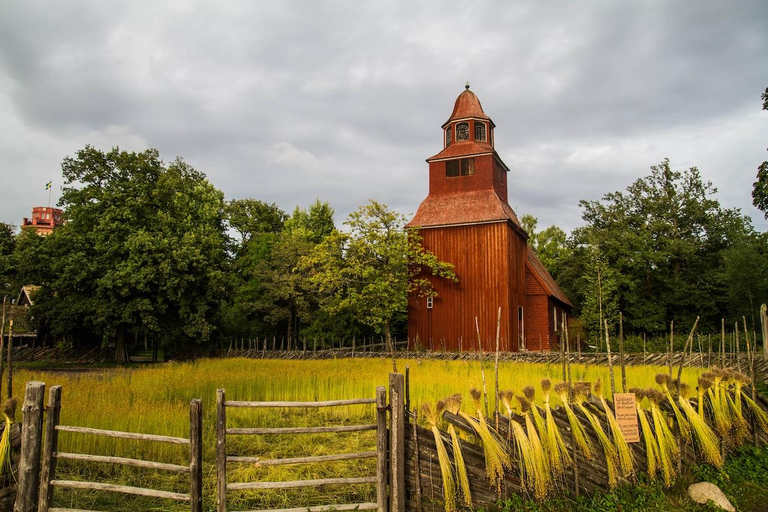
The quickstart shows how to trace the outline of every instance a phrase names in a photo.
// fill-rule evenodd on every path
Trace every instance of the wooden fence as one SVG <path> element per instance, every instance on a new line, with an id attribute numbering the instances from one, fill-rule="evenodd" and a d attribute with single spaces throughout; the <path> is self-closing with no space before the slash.
<path id="1" fill-rule="evenodd" d="M 218 390 L 216 423 L 217 511 L 226 512 L 227 491 L 255 489 L 280 489 L 341 484 L 376 484 L 377 502 L 324 505 L 278 510 L 286 512 L 361 510 L 404 511 L 405 398 L 404 375 L 390 374 L 390 403 L 384 387 L 377 387 L 375 398 L 370 398 L 316 402 L 266 402 L 226 401 L 224 390 Z M 189 502 L 192 512 L 202 511 L 202 408 L 200 399 L 193 399 L 190 406 L 190 439 L 130 432 L 122 432 L 59 424 L 61 408 L 61 386 L 52 386 L 47 409 L 43 403 L 45 383 L 28 381 L 23 409 L 17 489 L 14 512 L 86 512 L 63 508 L 51 508 L 54 488 L 85 489 L 161 498 Z M 358 432 L 376 430 L 376 450 L 365 452 L 266 460 L 257 457 L 227 454 L 227 435 L 257 435 Z M 304 408 L 336 407 L 364 404 L 376 404 L 376 424 L 309 427 L 251 428 L 228 428 L 226 424 L 226 408 Z M 190 493 L 179 493 L 98 482 L 56 480 L 57 463 L 60 459 L 113 464 L 190 474 Z M 64 432 L 190 445 L 190 465 L 186 466 L 112 456 L 67 453 L 58 451 L 58 432 Z M 241 463 L 270 466 L 323 462 L 376 457 L 376 476 L 272 482 L 227 482 L 227 465 Z"/>
<path id="2" fill-rule="evenodd" d="M 59 425 L 61 406 L 61 386 L 54 386 L 50 389 L 45 428 L 45 444 L 41 463 L 41 452 L 44 382 L 28 382 L 23 409 L 24 417 L 22 431 L 22 455 L 19 470 L 19 483 L 14 512 L 76 512 L 70 509 L 51 507 L 54 488 L 95 490 L 189 502 L 191 512 L 202 512 L 202 403 L 198 398 L 190 402 L 190 437 L 186 438 L 98 429 L 78 426 Z M 55 478 L 57 461 L 61 459 L 114 464 L 180 473 L 188 473 L 190 477 L 190 493 L 181 493 L 111 484 L 102 482 L 59 480 Z M 91 435 L 183 445 L 190 445 L 190 462 L 188 466 L 120 457 L 58 452 L 58 432 L 70 432 Z"/>
<path id="3" fill-rule="evenodd" d="M 311 402 L 226 401 L 224 388 L 217 390 L 217 419 L 216 423 L 217 441 L 216 447 L 217 457 L 217 512 L 227 512 L 227 491 L 249 490 L 281 489 L 337 485 L 377 484 L 377 502 L 326 505 L 286 509 L 273 509 L 273 512 L 298 512 L 306 510 L 318 511 L 371 510 L 386 511 L 387 458 L 386 389 L 378 386 L 375 398 L 369 398 Z M 253 456 L 235 456 L 227 454 L 227 437 L 231 435 L 277 435 L 282 434 L 343 433 L 366 431 L 377 431 L 377 445 L 375 451 L 266 460 Z M 375 424 L 310 427 L 250 428 L 227 428 L 227 408 L 322 408 L 360 405 L 377 404 L 377 420 Z M 369 477 L 335 478 L 289 481 L 258 481 L 227 483 L 227 464 L 251 464 L 259 467 L 315 463 L 366 458 L 378 458 L 376 475 Z"/>

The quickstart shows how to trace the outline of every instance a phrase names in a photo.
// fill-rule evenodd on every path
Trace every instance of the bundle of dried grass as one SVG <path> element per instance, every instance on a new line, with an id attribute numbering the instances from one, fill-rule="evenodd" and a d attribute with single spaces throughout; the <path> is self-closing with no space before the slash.
<path id="1" fill-rule="evenodd" d="M 449 512 L 457 511 L 456 502 L 456 496 L 455 481 L 452 466 L 439 429 L 437 425 L 443 413 L 445 406 L 443 402 L 439 401 L 434 412 L 429 404 L 422 405 L 422 413 L 429 423 L 435 440 L 439 464 L 442 477 L 444 501 L 445 510 Z"/>
<path id="2" fill-rule="evenodd" d="M 609 439 L 599 420 L 584 404 L 588 397 L 591 391 L 591 386 L 587 383 L 578 383 L 573 386 L 574 398 L 574 403 L 580 410 L 587 419 L 596 435 L 604 453 L 608 478 L 609 487 L 614 488 L 618 483 L 618 456 L 616 448 Z"/>
<path id="3" fill-rule="evenodd" d="M 634 463 L 631 450 L 622 431 L 619 426 L 613 411 L 608 405 L 602 394 L 602 384 L 599 379 L 595 384 L 594 391 L 601 403 L 605 412 L 619 460 L 619 466 L 624 477 L 630 477 L 634 472 Z"/>
<path id="4" fill-rule="evenodd" d="M 564 442 L 555 421 L 550 405 L 550 397 L 551 381 L 545 378 L 541 383 L 543 394 L 546 419 L 546 431 L 549 449 L 548 452 L 550 467 L 553 473 L 562 475 L 567 467 L 572 466 L 572 459 L 567 447 Z"/>
<path id="5" fill-rule="evenodd" d="M 472 500 L 466 465 L 464 460 L 458 435 L 454 426 L 449 423 L 448 431 L 452 440 L 453 453 L 457 476 L 461 493 L 462 500 L 467 507 L 472 507 Z M 448 411 L 455 415 L 459 414 L 461 407 L 461 394 L 456 394 L 446 399 L 445 404 Z"/>
<path id="6" fill-rule="evenodd" d="M 680 410 L 672 396 L 669 387 L 672 381 L 668 374 L 657 374 L 655 377 L 656 382 L 662 389 L 663 394 L 667 399 L 673 411 L 681 437 L 687 443 L 691 443 L 691 428 L 689 423 Z"/>
<path id="7" fill-rule="evenodd" d="M 648 477 L 652 480 L 656 477 L 658 466 L 661 464 L 659 454 L 659 448 L 655 437 L 650 425 L 644 405 L 647 401 L 644 402 L 645 394 L 645 390 L 633 388 L 628 391 L 635 394 L 636 398 L 636 407 L 641 427 L 644 443 L 646 448 L 647 470 Z"/>
<path id="8" fill-rule="evenodd" d="M 675 438 L 670 429 L 666 418 L 659 405 L 664 398 L 663 394 L 653 389 L 647 389 L 645 394 L 649 401 L 651 414 L 653 421 L 653 426 L 656 438 L 656 442 L 659 449 L 659 460 L 664 478 L 664 483 L 666 487 L 671 486 L 676 475 L 676 473 L 673 462 L 680 454 L 680 449 Z"/>
<path id="9" fill-rule="evenodd" d="M 568 396 L 570 389 L 568 383 L 563 382 L 555 385 L 555 391 L 561 399 L 566 412 L 575 442 L 587 459 L 592 460 L 594 457 L 593 445 L 587 436 L 583 426 L 577 418 L 570 405 Z"/>
<path id="10" fill-rule="evenodd" d="M 474 387 L 470 392 L 476 412 L 477 418 L 471 416 L 461 411 L 459 413 L 473 428 L 481 440 L 485 458 L 486 468 L 486 474 L 491 482 L 499 489 L 503 479 L 505 467 L 510 467 L 510 459 L 495 431 L 488 426 L 482 413 L 481 403 L 482 393 Z"/>
<path id="11" fill-rule="evenodd" d="M 526 426 L 526 431 L 530 446 L 532 466 L 529 472 L 529 483 L 537 499 L 542 499 L 546 497 L 547 493 L 551 486 L 551 478 L 549 468 L 548 458 L 542 443 L 531 418 L 532 414 L 531 409 L 532 405 L 526 397 L 518 396 L 517 398 L 520 404 L 522 412 L 525 418 Z"/>
<path id="12" fill-rule="evenodd" d="M 681 408 L 689 421 L 695 441 L 704 460 L 717 468 L 721 468 L 724 462 L 721 454 L 717 437 L 701 415 L 696 412 L 691 405 L 688 398 L 690 388 L 686 384 L 680 383 L 680 395 L 678 399 Z"/>

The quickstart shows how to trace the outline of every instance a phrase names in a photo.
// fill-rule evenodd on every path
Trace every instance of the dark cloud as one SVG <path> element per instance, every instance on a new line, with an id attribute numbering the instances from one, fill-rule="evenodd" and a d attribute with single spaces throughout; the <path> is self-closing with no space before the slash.
<path id="1" fill-rule="evenodd" d="M 58 177 L 60 159 L 89 143 L 105 149 L 117 145 L 134 151 L 156 146 L 167 161 L 179 155 L 201 171 L 230 198 L 253 197 L 276 202 L 289 211 L 319 198 L 331 202 L 340 220 L 371 197 L 409 214 L 427 193 L 427 158 L 441 150 L 441 126 L 467 79 L 497 126 L 497 149 L 510 167 L 510 202 L 521 214 L 534 213 L 542 226 L 557 224 L 569 230 L 581 223 L 578 199 L 598 199 L 607 192 L 623 189 L 667 156 L 677 169 L 695 165 L 720 188 L 718 196 L 726 206 L 741 207 L 762 230 L 768 226 L 749 202 L 757 165 L 765 158 L 767 113 L 760 112 L 759 94 L 768 86 L 768 5 L 764 1 L 624 2 L 353 2 L 143 2 L 107 3 L 83 0 L 49 4 L 17 0 L 5 3 L 0 21 L 0 220 L 17 223 L 35 205 L 47 202 L 44 183 Z"/>

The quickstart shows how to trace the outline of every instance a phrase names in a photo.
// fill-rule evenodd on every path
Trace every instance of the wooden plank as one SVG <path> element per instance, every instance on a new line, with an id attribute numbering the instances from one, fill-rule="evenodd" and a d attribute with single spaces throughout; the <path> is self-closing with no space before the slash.
<path id="1" fill-rule="evenodd" d="M 320 433 L 327 433 L 350 432 L 376 430 L 377 425 L 351 425 L 347 426 L 315 427 L 255 428 L 230 428 L 226 429 L 226 434 L 254 435 L 277 434 L 297 434 Z"/>
<path id="2" fill-rule="evenodd" d="M 86 454 L 61 452 L 54 452 L 53 457 L 57 459 L 77 460 L 84 461 L 106 463 L 117 464 L 135 467 L 139 467 L 167 471 L 181 473 L 190 473 L 190 467 L 180 465 L 135 459 L 109 456 L 102 456 Z"/>
<path id="3" fill-rule="evenodd" d="M 387 485 L 389 477 L 388 470 L 387 435 L 388 437 L 387 424 L 387 416 L 386 389 L 382 386 L 378 386 L 376 390 L 377 410 L 377 508 L 378 512 L 387 512 L 387 499 L 388 493 Z"/>
<path id="4" fill-rule="evenodd" d="M 48 508 L 47 511 L 50 512 L 100 512 L 87 509 L 80 509 L 60 508 Z"/>
<path id="5" fill-rule="evenodd" d="M 226 480 L 226 466 L 227 462 L 226 449 L 226 420 L 225 389 L 217 389 L 217 409 L 216 432 L 217 436 L 216 449 L 217 475 L 217 491 L 216 496 L 217 512 L 226 512 L 226 491 L 227 487 Z"/>
<path id="6" fill-rule="evenodd" d="M 46 434 L 41 471 L 38 510 L 47 511 L 52 500 L 53 496 L 53 489 L 48 483 L 55 478 L 55 473 L 57 462 L 53 455 L 57 451 L 58 437 L 58 433 L 54 427 L 59 423 L 61 406 L 61 386 L 52 386 L 49 392 L 49 403 L 46 418 Z"/>
<path id="7" fill-rule="evenodd" d="M 202 470 L 202 401 L 196 397 L 190 403 L 190 464 L 189 468 L 190 476 L 190 506 L 191 512 L 202 512 L 203 479 Z"/>
<path id="8" fill-rule="evenodd" d="M 310 408 L 317 408 L 339 406 L 372 404 L 376 403 L 376 398 L 365 398 L 363 399 L 356 399 L 309 402 L 279 401 L 226 401 L 226 407 L 261 407 Z"/>
<path id="9" fill-rule="evenodd" d="M 26 384 L 25 397 L 22 409 L 23 413 L 21 441 L 21 458 L 19 464 L 18 483 L 16 499 L 14 505 L 14 512 L 33 512 L 37 509 L 38 498 L 42 436 L 43 405 L 44 401 L 45 383 L 37 381 L 31 381 Z"/>
<path id="10" fill-rule="evenodd" d="M 312 487 L 328 485 L 354 485 L 376 483 L 376 477 L 358 477 L 356 478 L 334 478 L 307 480 L 289 481 L 282 481 L 278 482 L 272 481 L 248 482 L 227 484 L 227 490 L 252 490 L 275 489 L 282 489 L 306 487 Z"/>
<path id="11" fill-rule="evenodd" d="M 190 501 L 190 496 L 187 494 L 151 489 L 112 484 L 96 482 L 80 481 L 58 480 L 52 480 L 51 485 L 62 488 L 73 489 L 80 489 L 106 491 L 127 494 L 158 498 L 169 499 L 179 501 Z"/>
<path id="12" fill-rule="evenodd" d="M 227 462 L 244 463 L 252 463 L 259 467 L 266 466 L 274 466 L 296 464 L 321 462 L 356 459 L 373 458 L 377 456 L 377 451 L 364 452 L 315 456 L 302 457 L 267 460 L 262 460 L 258 457 L 232 456 L 227 456 Z"/>
<path id="13" fill-rule="evenodd" d="M 404 454 L 405 436 L 404 384 L 404 378 L 403 374 L 389 373 L 390 393 L 390 452 L 390 511 L 395 512 L 404 512 L 405 504 L 405 485 L 404 476 L 405 458 Z"/>
<path id="14" fill-rule="evenodd" d="M 128 439 L 162 442 L 173 444 L 190 444 L 190 440 L 185 438 L 157 435 L 107 430 L 84 427 L 57 425 L 56 430 L 60 431 L 104 436 L 117 438 Z"/>
<path id="15" fill-rule="evenodd" d="M 373 510 L 377 509 L 377 503 L 359 503 L 357 504 L 346 504 L 326 505 L 292 508 L 276 509 L 252 510 L 243 512 L 327 512 L 344 511 L 367 510 Z"/>

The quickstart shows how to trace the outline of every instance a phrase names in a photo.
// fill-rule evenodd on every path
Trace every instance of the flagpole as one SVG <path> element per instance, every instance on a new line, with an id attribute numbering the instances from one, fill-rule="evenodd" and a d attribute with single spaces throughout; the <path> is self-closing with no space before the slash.
<path id="1" fill-rule="evenodd" d="M 50 209 L 51 200 L 52 188 L 52 182 L 49 182 L 48 187 L 47 187 L 49 191 L 48 208 Z"/>

